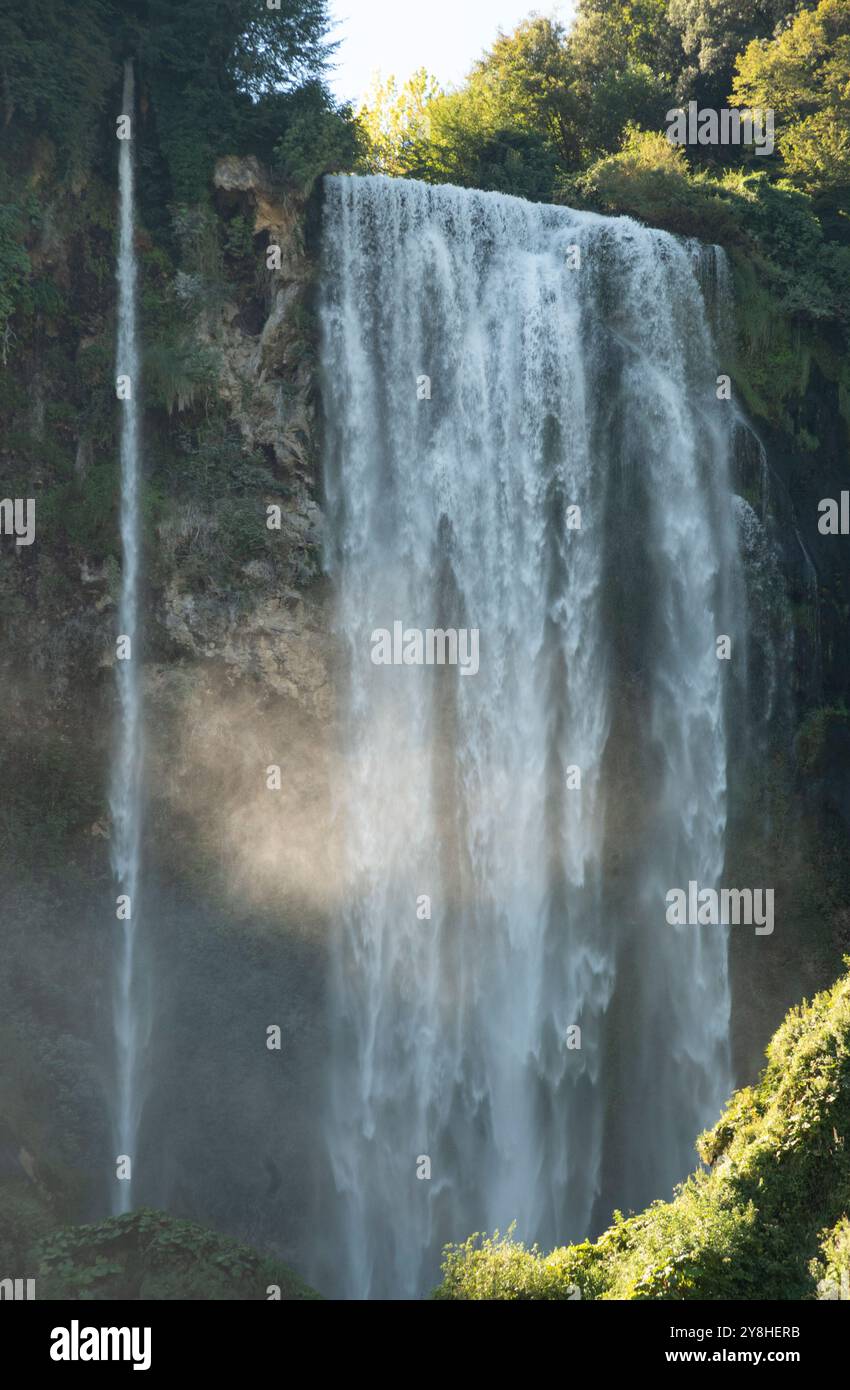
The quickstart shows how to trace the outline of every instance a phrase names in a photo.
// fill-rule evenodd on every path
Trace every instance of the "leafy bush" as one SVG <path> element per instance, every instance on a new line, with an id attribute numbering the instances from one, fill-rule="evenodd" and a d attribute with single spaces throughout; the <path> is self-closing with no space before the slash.
<path id="1" fill-rule="evenodd" d="M 50 1212 L 32 1184 L 22 1177 L 18 1179 L 6 1179 L 0 1187 L 0 1267 L 4 1272 L 3 1277 L 33 1277 L 36 1263 L 31 1263 L 33 1242 L 47 1233 L 53 1223 Z"/>
<path id="2" fill-rule="evenodd" d="M 447 1247 L 443 1271 L 445 1280 L 433 1297 L 440 1299 L 511 1300 L 574 1300 L 581 1296 L 579 1277 L 586 1288 L 591 1272 L 588 1256 L 592 1248 L 589 1244 L 562 1248 L 543 1256 L 536 1246 L 530 1249 L 512 1238 L 513 1226 L 503 1238 L 497 1230 L 492 1238 L 476 1234 L 459 1246 Z"/>
<path id="3" fill-rule="evenodd" d="M 850 1158 L 844 1141 L 850 1127 L 850 978 L 849 974 L 810 1003 L 791 1010 L 767 1049 L 767 1065 L 757 1085 L 735 1093 L 717 1125 L 699 1139 L 698 1152 L 709 1168 L 698 1170 L 683 1184 L 672 1202 L 656 1202 L 641 1214 L 624 1219 L 618 1213 L 612 1226 L 596 1242 L 564 1247 L 545 1255 L 497 1234 L 491 1239 L 476 1237 L 446 1250 L 442 1283 L 434 1296 L 447 1299 L 566 1299 L 575 1283 L 584 1299 L 805 1299 L 818 1297 L 818 1282 L 847 1267 L 850 1199 Z"/>
<path id="4" fill-rule="evenodd" d="M 318 179 L 326 173 L 345 172 L 352 168 L 358 155 L 359 145 L 358 131 L 352 122 L 347 108 L 339 109 L 331 101 L 322 83 L 315 81 L 302 86 L 288 101 L 283 114 L 285 130 L 275 146 L 274 162 L 281 175 L 304 195 L 309 195 Z"/>
<path id="5" fill-rule="evenodd" d="M 561 179 L 559 200 L 595 208 L 603 212 L 629 214 L 647 223 L 684 235 L 699 235 L 706 241 L 728 241 L 734 238 L 737 230 L 734 218 L 722 197 L 720 188 L 691 174 L 683 148 L 672 145 L 664 135 L 629 127 L 621 151 L 597 161 L 585 173 Z"/>
<path id="6" fill-rule="evenodd" d="M 811 1275 L 817 1282 L 817 1295 L 819 1299 L 847 1299 L 850 1282 L 850 1219 L 843 1216 L 834 1227 L 823 1232 L 820 1257 L 812 1261 L 810 1268 Z"/>
<path id="7" fill-rule="evenodd" d="M 277 1260 L 189 1221 L 175 1219 L 161 1212 L 144 1209 L 92 1225 L 64 1228 L 43 1237 L 35 1247 L 38 1298 L 60 1300 L 82 1299 L 95 1300 L 125 1299 L 246 1301 L 267 1299 L 269 1286 L 279 1286 L 281 1300 L 314 1300 L 320 1297 Z"/>
<path id="8" fill-rule="evenodd" d="M 595 163 L 583 174 L 561 181 L 561 197 L 614 213 L 628 213 L 649 224 L 718 243 L 747 257 L 766 281 L 781 311 L 820 320 L 835 318 L 850 324 L 850 247 L 827 243 L 810 198 L 786 183 L 774 184 L 762 171 L 729 171 L 719 176 L 707 171 L 693 173 L 681 147 L 673 147 L 664 135 L 629 128 L 622 150 Z"/>

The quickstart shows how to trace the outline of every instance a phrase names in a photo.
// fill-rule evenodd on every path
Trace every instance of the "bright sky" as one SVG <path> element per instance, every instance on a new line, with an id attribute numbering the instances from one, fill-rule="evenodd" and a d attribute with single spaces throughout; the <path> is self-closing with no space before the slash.
<path id="1" fill-rule="evenodd" d="M 364 94 L 374 70 L 380 69 L 384 76 L 394 73 L 401 82 L 423 65 L 445 86 L 461 82 L 472 63 L 490 46 L 500 28 L 509 32 L 533 11 L 568 22 L 574 10 L 573 0 L 330 0 L 331 15 L 339 23 L 332 36 L 341 42 L 336 55 L 337 70 L 329 78 L 338 99 L 356 101 Z"/>

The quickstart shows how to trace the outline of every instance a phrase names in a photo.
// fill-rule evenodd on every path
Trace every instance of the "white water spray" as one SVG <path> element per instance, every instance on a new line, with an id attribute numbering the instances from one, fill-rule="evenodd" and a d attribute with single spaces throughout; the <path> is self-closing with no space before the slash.
<path id="1" fill-rule="evenodd" d="M 723 872 L 727 790 L 726 673 L 715 639 L 726 633 L 741 647 L 732 616 L 743 608 L 730 480 L 732 413 L 716 396 L 715 312 L 726 274 L 721 253 L 633 223 L 504 197 L 379 178 L 327 180 L 322 320 L 330 567 L 338 595 L 338 628 L 348 663 L 339 799 L 348 849 L 346 903 L 333 947 L 331 1084 L 325 1117 L 337 1227 L 328 1245 L 324 1287 L 350 1297 L 416 1297 L 436 1280 L 441 1243 L 517 1222 L 517 1236 L 549 1246 L 598 1229 L 615 1206 L 639 1208 L 693 1168 L 695 1135 L 716 1116 L 730 1088 L 727 930 L 666 925 L 665 892 L 690 880 L 716 888 Z M 369 634 L 400 620 L 406 628 L 480 628 L 480 673 L 465 680 L 451 667 L 373 666 Z M 581 507 L 581 530 L 567 527 L 568 507 Z M 416 915 L 423 894 L 431 898 L 431 918 Z"/>
<path id="2" fill-rule="evenodd" d="M 121 402 L 121 473 L 120 524 L 123 560 L 118 616 L 118 635 L 129 640 L 129 659 L 118 659 L 115 664 L 119 705 L 119 730 L 113 765 L 110 804 L 112 824 L 111 861 L 118 893 L 128 900 L 130 915 L 116 924 L 120 934 L 114 990 L 114 1018 L 116 1045 L 116 1102 L 115 1135 L 119 1154 L 134 1160 L 140 1105 L 138 1068 L 141 1037 L 135 977 L 139 920 L 138 892 L 141 832 L 141 779 L 142 745 L 140 684 L 138 674 L 139 497 L 140 479 L 138 393 L 140 379 L 137 334 L 137 271 L 134 238 L 134 208 L 133 139 L 119 141 L 119 189 L 118 312 L 116 374 L 129 379 L 130 393 Z M 126 62 L 124 71 L 123 110 L 134 133 L 134 83 L 132 61 Z M 131 1180 L 116 1180 L 113 1207 L 120 1212 L 131 1208 Z"/>

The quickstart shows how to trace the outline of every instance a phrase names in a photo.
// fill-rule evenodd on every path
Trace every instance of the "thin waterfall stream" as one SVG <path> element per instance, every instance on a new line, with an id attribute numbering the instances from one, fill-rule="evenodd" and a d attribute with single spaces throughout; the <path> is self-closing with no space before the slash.
<path id="1" fill-rule="evenodd" d="M 137 277 L 133 172 L 134 78 L 131 60 L 124 67 L 123 114 L 129 123 L 125 138 L 119 139 L 119 220 L 116 372 L 121 403 L 120 465 L 120 527 L 122 551 L 122 575 L 117 617 L 117 656 L 115 667 L 119 708 L 119 720 L 110 791 L 112 869 L 119 897 L 117 961 L 113 995 L 116 1050 L 114 1122 L 118 1156 L 133 1165 L 140 1107 L 138 1065 L 141 1039 L 136 972 L 139 902 L 138 897 L 141 833 L 142 710 L 138 665 L 140 443 L 138 401 L 140 379 L 137 328 Z M 116 1179 L 113 1206 L 119 1213 L 130 1209 L 132 1198 L 132 1179 L 128 1176 Z"/>
<path id="2" fill-rule="evenodd" d="M 636 1209 L 670 1190 L 693 1167 L 695 1135 L 717 1116 L 730 1088 L 728 929 L 669 925 L 664 895 L 693 881 L 715 889 L 723 876 L 727 796 L 727 710 L 735 678 L 718 655 L 718 638 L 740 643 L 745 605 L 731 477 L 733 417 L 715 393 L 727 274 L 723 252 L 621 219 L 378 176 L 326 180 L 321 308 L 328 550 L 345 671 L 337 805 L 346 844 L 346 893 L 332 948 L 330 1077 L 325 1107 L 330 1203 L 338 1218 L 325 1267 L 326 1286 L 347 1297 L 420 1297 L 436 1280 L 442 1243 L 516 1223 L 517 1237 L 549 1246 L 599 1230 L 615 1207 Z M 432 631 L 478 635 L 477 665 L 428 664 L 423 643 Z M 386 633 L 388 664 L 374 656 Z"/>

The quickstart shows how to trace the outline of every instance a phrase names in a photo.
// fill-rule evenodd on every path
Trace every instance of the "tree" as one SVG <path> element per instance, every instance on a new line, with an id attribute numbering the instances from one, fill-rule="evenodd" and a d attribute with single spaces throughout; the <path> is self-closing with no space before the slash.
<path id="1" fill-rule="evenodd" d="M 627 3 L 613 3 L 609 0 L 580 0 L 576 21 L 569 38 L 570 50 L 577 65 L 588 76 L 593 73 L 623 71 L 631 65 L 647 68 L 671 87 L 686 64 L 680 34 L 668 17 L 668 0 L 631 0 Z"/>
<path id="2" fill-rule="evenodd" d="M 430 139 L 417 152 L 418 164 L 429 176 L 516 192 L 531 197 L 550 197 L 555 171 L 577 170 L 600 153 L 616 149 L 629 119 L 658 124 L 669 106 L 669 92 L 645 65 L 630 57 L 624 48 L 612 57 L 602 49 L 592 58 L 584 48 L 577 51 L 562 25 L 535 15 L 508 34 L 502 33 L 473 68 L 461 90 L 433 95 L 428 104 Z M 405 161 L 404 172 L 411 171 L 410 161 Z"/>
<path id="3" fill-rule="evenodd" d="M 475 153 L 475 165 L 470 171 L 469 182 L 476 187 L 523 197 L 533 201 L 553 201 L 556 161 L 552 149 L 542 137 L 533 131 L 508 130 L 496 130 L 489 138 L 483 141 Z"/>
<path id="4" fill-rule="evenodd" d="M 309 194 L 320 177 L 325 174 L 351 169 L 356 160 L 358 152 L 357 127 L 351 119 L 349 108 L 336 109 L 324 85 L 319 80 L 306 83 L 286 98 L 284 133 L 277 142 L 274 151 L 276 165 L 287 179 L 304 193 Z"/>
<path id="5" fill-rule="evenodd" d="M 365 161 L 370 171 L 397 176 L 416 174 L 426 161 L 426 149 L 431 133 L 430 107 L 442 90 L 434 77 L 422 67 L 400 86 L 393 74 L 384 79 L 379 73 L 375 75 L 356 117 L 365 142 Z"/>
<path id="6" fill-rule="evenodd" d="M 97 121 L 118 74 L 110 52 L 107 0 L 82 0 L 72 8 L 63 0 L 47 0 L 35 7 L 27 0 L 5 0 L 0 13 L 0 126 L 8 132 L 4 144 L 25 124 L 52 138 L 72 179 L 86 167 L 97 140 Z"/>
<path id="7" fill-rule="evenodd" d="M 671 100 L 671 84 L 648 65 L 646 54 L 663 49 L 663 0 L 644 0 L 632 6 L 612 6 L 605 0 L 584 0 L 574 29 L 568 34 L 561 24 L 538 16 L 521 23 L 511 35 L 500 34 L 490 51 L 472 69 L 465 92 L 470 113 L 493 134 L 496 129 L 516 129 L 545 140 L 563 171 L 577 170 L 601 154 L 617 150 L 628 123 L 660 125 Z"/>
<path id="8" fill-rule="evenodd" d="M 116 17 L 116 46 L 137 58 L 141 76 L 149 86 L 155 109 L 158 135 L 177 201 L 192 202 L 204 197 L 215 155 L 225 150 L 251 149 L 258 129 L 265 133 L 264 105 L 276 113 L 281 97 L 308 81 L 320 79 L 331 58 L 334 46 L 326 39 L 330 25 L 326 0 L 282 0 L 277 10 L 251 0 L 171 0 L 130 0 L 119 5 Z"/>
<path id="9" fill-rule="evenodd" d="M 516 129 L 536 133 L 547 141 L 563 163 L 569 163 L 578 157 L 580 146 L 579 129 L 581 113 L 575 90 L 576 71 L 570 55 L 563 26 L 552 20 L 536 16 L 523 22 L 509 35 L 500 33 L 489 52 L 474 65 L 467 85 L 479 94 L 479 107 L 489 108 L 490 128 Z"/>
<path id="10" fill-rule="evenodd" d="M 85 170 L 114 130 L 106 115 L 120 93 L 120 66 L 128 56 L 135 60 L 141 100 L 151 99 L 158 138 L 177 201 L 194 201 L 205 195 L 214 156 L 224 150 L 250 149 L 258 131 L 264 131 L 264 107 L 308 82 L 320 81 L 333 53 L 326 0 L 280 0 L 280 8 L 269 8 L 260 0 L 99 0 L 45 0 L 36 7 L 27 0 L 5 0 L 0 9 L 0 126 L 11 132 L 6 142 L 20 133 L 46 135 L 58 149 L 73 178 Z M 282 132 L 278 128 L 267 141 L 268 153 Z"/>
<path id="11" fill-rule="evenodd" d="M 125 19 L 127 32 L 137 34 L 136 52 L 142 61 L 168 72 L 178 81 L 201 79 L 244 92 L 256 99 L 270 91 L 294 88 L 304 80 L 322 73 L 327 67 L 335 46 L 327 40 L 330 23 L 326 0 L 280 0 L 280 7 L 270 9 L 255 0 L 183 0 L 176 6 L 172 0 L 131 0 L 130 4 L 118 2 L 116 18 Z"/>
<path id="12" fill-rule="evenodd" d="M 678 31 L 682 47 L 688 61 L 680 76 L 679 95 L 682 100 L 692 97 L 709 107 L 720 108 L 727 99 L 737 55 L 752 41 L 771 37 L 776 27 L 797 11 L 807 0 L 750 0 L 745 5 L 739 0 L 669 0 L 668 12 L 671 25 Z"/>
<path id="13" fill-rule="evenodd" d="M 799 13 L 794 22 L 771 42 L 754 41 L 738 59 L 732 99 L 741 105 L 772 108 L 775 114 L 777 142 L 786 174 L 802 189 L 833 202 L 850 213 L 850 0 L 822 0 L 815 10 Z"/>

